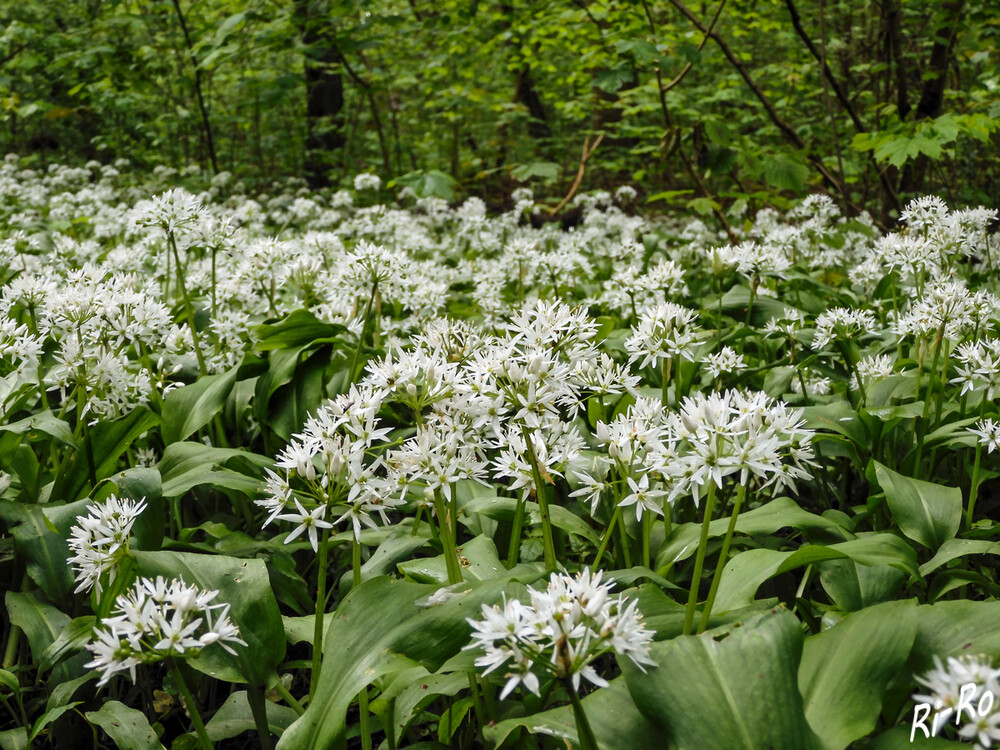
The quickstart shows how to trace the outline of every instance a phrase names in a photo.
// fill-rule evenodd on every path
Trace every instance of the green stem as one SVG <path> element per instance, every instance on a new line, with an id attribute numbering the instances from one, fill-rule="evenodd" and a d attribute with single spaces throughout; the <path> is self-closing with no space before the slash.
<path id="1" fill-rule="evenodd" d="M 714 481 L 709 480 L 708 489 L 700 538 L 685 615 L 683 635 L 691 635 L 694 623 L 694 617 L 701 577 L 704 565 L 709 529 L 715 504 L 716 488 Z"/>
<path id="2" fill-rule="evenodd" d="M 523 493 L 518 498 L 516 505 L 515 514 L 512 524 L 511 535 L 508 548 L 508 568 L 512 568 L 517 564 L 519 557 L 519 550 L 523 526 L 525 503 Z"/>
<path id="3" fill-rule="evenodd" d="M 522 425 L 522 432 L 531 465 L 541 519 L 543 536 L 544 558 L 546 569 L 551 571 L 556 569 L 556 557 L 553 539 L 552 527 L 547 498 L 547 486 L 542 477 L 532 438 L 532 433 L 527 427 Z"/>
<path id="4" fill-rule="evenodd" d="M 300 716 L 305 713 L 305 709 L 293 695 L 286 689 L 279 678 L 274 689 L 283 700 Z"/>
<path id="5" fill-rule="evenodd" d="M 672 361 L 672 357 L 666 357 L 661 359 L 661 404 L 665 409 L 668 405 L 668 389 L 671 375 Z"/>
<path id="6" fill-rule="evenodd" d="M 200 338 L 195 321 L 194 308 L 186 287 L 183 270 L 180 260 L 178 250 L 172 234 L 168 232 L 168 241 L 175 258 L 176 274 L 179 288 L 185 304 L 186 315 L 191 332 L 193 344 L 201 376 L 207 374 L 207 365 L 201 349 Z"/>
<path id="7" fill-rule="evenodd" d="M 311 703 L 314 696 L 320 677 L 322 665 L 322 648 L 324 637 L 324 619 L 326 604 L 326 587 L 329 529 L 324 529 L 319 546 L 318 556 L 317 591 L 314 618 L 314 628 L 312 662 L 309 695 Z"/>
<path id="8" fill-rule="evenodd" d="M 647 510 L 642 517 L 642 554 L 641 565 L 652 569 L 652 564 L 650 558 L 650 543 L 653 521 L 653 513 Z"/>
<path id="9" fill-rule="evenodd" d="M 364 314 L 362 331 L 359 337 L 358 344 L 353 356 L 349 372 L 350 382 L 354 382 L 358 374 L 358 367 L 361 354 L 371 321 L 371 312 L 378 286 L 378 282 L 373 282 L 372 292 L 367 302 Z"/>
<path id="10" fill-rule="evenodd" d="M 577 729 L 580 750 L 598 750 L 598 744 L 588 720 L 577 691 L 573 686 L 571 681 L 567 680 L 565 686 L 570 698 Z"/>
<path id="11" fill-rule="evenodd" d="M 173 674 L 175 683 L 180 691 L 182 699 L 194 726 L 201 746 L 206 750 L 212 750 L 213 746 L 189 688 L 177 663 L 171 658 L 170 663 L 170 669 Z"/>
<path id="12" fill-rule="evenodd" d="M 448 507 L 440 489 L 436 489 L 434 495 L 438 526 L 450 585 L 461 582 L 463 578 L 457 554 Z"/>
<path id="13" fill-rule="evenodd" d="M 369 722 L 368 689 L 366 685 L 358 694 L 359 710 L 360 732 L 363 750 L 372 750 L 372 741 Z M 355 537 L 352 542 L 352 561 L 353 586 L 356 590 L 361 584 L 361 544 Z"/>
<path id="14" fill-rule="evenodd" d="M 698 628 L 698 633 L 702 633 L 707 628 L 709 619 L 718 589 L 720 585 L 725 565 L 727 560 L 731 542 L 740 510 L 746 491 L 746 486 L 740 483 L 733 509 L 713 578 L 708 596 Z"/>
<path id="15" fill-rule="evenodd" d="M 615 510 L 602 538 L 593 564 L 591 570 L 592 573 L 596 573 L 599 568 L 613 532 L 616 525 L 620 520 L 622 513 L 620 506 L 615 508 Z"/>
<path id="16" fill-rule="evenodd" d="M 251 684 L 248 684 L 247 695 L 262 750 L 270 750 L 273 746 L 271 735 L 267 719 L 266 710 L 266 706 L 267 702 L 262 689 L 260 685 Z"/>

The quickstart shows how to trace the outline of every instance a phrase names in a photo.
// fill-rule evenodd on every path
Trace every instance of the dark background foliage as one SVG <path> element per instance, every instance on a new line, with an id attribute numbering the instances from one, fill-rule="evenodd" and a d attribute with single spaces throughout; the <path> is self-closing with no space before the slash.
<path id="1" fill-rule="evenodd" d="M 1000 204 L 997 130 L 1000 122 L 999 13 L 991 0 L 769 0 L 705 2 L 630 0 L 136 0 L 1 0 L 0 13 L 8 22 L 0 37 L 0 149 L 31 156 L 37 164 L 128 158 L 141 166 L 200 164 L 207 172 L 229 171 L 252 183 L 284 175 L 305 177 L 313 187 L 341 184 L 363 169 L 447 198 L 476 193 L 494 204 L 521 183 L 558 198 L 571 191 L 581 171 L 583 189 L 631 182 L 658 208 L 685 206 L 725 222 L 728 209 L 777 204 L 808 189 L 827 192 L 849 210 L 867 208 L 889 225 L 909 198 L 932 191 L 954 204 Z"/>

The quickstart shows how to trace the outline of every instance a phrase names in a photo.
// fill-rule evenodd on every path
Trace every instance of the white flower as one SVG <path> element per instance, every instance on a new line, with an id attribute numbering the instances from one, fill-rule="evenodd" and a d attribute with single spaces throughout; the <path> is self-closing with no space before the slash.
<path id="1" fill-rule="evenodd" d="M 541 684 L 537 671 L 568 683 L 577 691 L 582 678 L 601 688 L 609 684 L 590 664 L 598 657 L 610 652 L 628 656 L 641 670 L 646 665 L 655 665 L 648 655 L 653 634 L 643 627 L 635 602 L 626 603 L 624 597 L 610 599 L 611 582 L 601 582 L 601 572 L 591 576 L 589 569 L 577 575 L 553 574 L 545 591 L 528 588 L 531 605 L 505 599 L 502 607 L 482 605 L 482 620 L 467 619 L 473 629 L 472 642 L 464 648 L 482 650 L 475 663 L 487 674 L 509 663 L 501 700 L 519 685 L 540 696 Z"/>
<path id="2" fill-rule="evenodd" d="M 643 474 L 637 483 L 632 477 L 627 477 L 627 483 L 632 492 L 621 500 L 619 507 L 635 506 L 637 520 L 641 520 L 644 512 L 649 511 L 663 516 L 664 511 L 661 503 L 656 502 L 657 499 L 667 494 L 664 490 L 649 490 L 649 478 L 647 474 Z"/>
<path id="3" fill-rule="evenodd" d="M 1000 449 L 1000 425 L 990 418 L 980 420 L 975 423 L 974 428 L 969 428 L 969 432 L 978 437 L 978 441 L 980 445 L 987 448 L 987 452 L 991 453 L 995 450 Z"/>
<path id="4" fill-rule="evenodd" d="M 84 666 L 103 671 L 98 686 L 106 684 L 114 674 L 127 669 L 135 682 L 135 667 L 140 664 L 154 663 L 170 657 L 194 656 L 208 645 L 216 643 L 231 653 L 235 653 L 228 644 L 248 645 L 239 636 L 238 628 L 228 618 L 229 605 L 225 603 L 211 603 L 219 591 L 202 591 L 176 579 L 168 583 L 161 576 L 154 581 L 143 578 L 137 579 L 131 590 L 116 599 L 116 607 L 111 616 L 104 619 L 94 632 L 95 640 L 86 646 L 95 658 Z"/>
<path id="5" fill-rule="evenodd" d="M 73 555 L 67 561 L 75 568 L 77 585 L 76 593 L 95 589 L 99 596 L 102 591 L 102 576 L 107 573 L 109 583 L 114 581 L 117 571 L 117 566 L 122 557 L 128 554 L 128 545 L 133 524 L 147 506 L 143 500 L 120 499 L 111 494 L 105 501 L 87 507 L 88 515 L 76 517 L 77 522 L 71 529 L 68 545 Z"/>
<path id="6" fill-rule="evenodd" d="M 297 498 L 292 498 L 298 512 L 278 515 L 275 517 L 279 520 L 283 520 L 298 524 L 297 528 L 286 536 L 284 543 L 288 544 L 304 532 L 308 532 L 309 540 L 314 552 L 318 552 L 318 529 L 325 528 L 332 528 L 333 524 L 322 519 L 328 510 L 325 505 L 318 506 L 311 511 L 306 511 Z"/>
<path id="7" fill-rule="evenodd" d="M 692 345 L 698 340 L 700 332 L 694 322 L 696 315 L 695 311 L 673 303 L 665 303 L 641 313 L 638 323 L 625 343 L 625 347 L 630 355 L 630 363 L 641 359 L 640 368 L 644 368 L 663 359 L 675 357 L 683 357 L 693 361 Z"/>

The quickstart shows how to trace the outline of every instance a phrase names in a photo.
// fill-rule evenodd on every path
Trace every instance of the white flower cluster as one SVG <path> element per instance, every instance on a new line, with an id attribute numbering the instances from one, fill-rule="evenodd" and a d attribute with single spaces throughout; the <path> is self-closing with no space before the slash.
<path id="1" fill-rule="evenodd" d="M 98 685 L 104 685 L 118 672 L 127 670 L 135 682 L 137 665 L 153 663 L 172 657 L 188 657 L 215 643 L 231 653 L 236 654 L 229 644 L 248 645 L 239 636 L 238 628 L 230 621 L 228 614 L 230 605 L 226 603 L 212 603 L 219 591 L 203 591 L 176 579 L 167 583 L 161 576 L 154 580 L 143 578 L 137 580 L 130 591 L 118 597 L 113 615 L 104 619 L 94 632 L 95 640 L 86 646 L 95 658 L 84 666 L 102 671 Z"/>
<path id="2" fill-rule="evenodd" d="M 76 517 L 77 523 L 71 529 L 68 545 L 73 555 L 67 560 L 76 570 L 77 593 L 94 589 L 99 596 L 103 589 L 102 578 L 107 572 L 109 584 L 115 580 L 119 561 L 128 554 L 131 529 L 136 519 L 147 507 L 145 502 L 119 498 L 112 494 L 106 500 L 88 507 L 88 515 Z"/>
<path id="3" fill-rule="evenodd" d="M 519 684 L 538 696 L 541 690 L 540 674 L 569 683 L 577 691 L 582 677 L 600 688 L 609 684 L 590 664 L 600 656 L 610 652 L 629 657 L 640 669 L 657 664 L 648 656 L 653 634 L 643 626 L 635 601 L 628 602 L 623 595 L 615 599 L 610 597 L 611 581 L 602 582 L 602 572 L 591 575 L 589 569 L 575 576 L 553 573 L 544 592 L 528 587 L 530 603 L 525 604 L 517 600 L 504 601 L 503 607 L 482 605 L 483 620 L 467 619 L 473 629 L 472 642 L 464 648 L 483 650 L 475 663 L 487 674 L 509 663 L 510 671 L 505 674 L 506 683 L 499 697 L 505 699 Z"/>
<path id="4" fill-rule="evenodd" d="M 327 403 L 308 419 L 304 427 L 279 454 L 276 464 L 281 473 L 267 470 L 266 497 L 256 502 L 268 512 L 264 527 L 276 519 L 296 524 L 296 528 L 285 539 L 286 544 L 306 532 L 313 550 L 318 550 L 318 531 L 349 520 L 355 537 L 359 539 L 362 525 L 376 527 L 371 514 L 376 513 L 387 524 L 386 512 L 400 502 L 391 495 L 392 486 L 381 472 L 382 459 L 369 460 L 367 454 L 386 437 L 390 428 L 378 427 L 376 415 L 384 397 L 383 393 L 366 386 L 359 388 L 352 386 L 349 392 Z M 341 513 L 332 523 L 325 518 L 331 513 Z"/>
<path id="5" fill-rule="evenodd" d="M 911 738 L 920 729 L 927 738 L 937 736 L 949 722 L 958 726 L 957 734 L 962 738 L 973 741 L 979 750 L 985 750 L 1000 740 L 1000 669 L 994 668 L 989 658 L 984 656 L 964 655 L 960 657 L 948 657 L 946 664 L 935 654 L 934 659 L 935 667 L 926 674 L 916 678 L 926 692 L 913 694 L 912 700 L 919 704 L 915 713 Z M 927 707 L 921 716 L 921 706 Z"/>

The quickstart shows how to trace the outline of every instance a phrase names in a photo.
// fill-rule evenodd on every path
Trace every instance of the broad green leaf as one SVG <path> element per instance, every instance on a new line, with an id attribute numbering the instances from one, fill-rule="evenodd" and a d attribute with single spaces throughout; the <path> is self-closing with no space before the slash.
<path id="1" fill-rule="evenodd" d="M 905 535 L 909 538 L 934 551 L 957 534 L 961 520 L 963 500 L 961 490 L 956 487 L 949 487 L 904 476 L 879 463 L 874 462 L 876 476 L 894 518 Z"/>
<path id="2" fill-rule="evenodd" d="M 995 542 L 984 540 L 972 540 L 955 538 L 947 541 L 942 544 L 933 558 L 920 566 L 920 575 L 925 576 L 949 562 L 960 557 L 975 554 L 983 554 L 1000 555 L 1000 542 Z"/>
<path id="3" fill-rule="evenodd" d="M 478 536 L 458 548 L 459 561 L 465 581 L 480 581 L 509 576 L 510 573 L 502 563 L 492 539 L 484 536 Z M 418 558 L 399 564 L 398 569 L 410 580 L 420 583 L 431 583 L 444 584 L 448 582 L 447 568 L 444 555 L 431 558 Z"/>
<path id="4" fill-rule="evenodd" d="M 158 468 L 162 478 L 162 495 L 169 498 L 183 495 L 195 486 L 207 485 L 252 494 L 259 489 L 263 474 L 259 470 L 273 465 L 272 459 L 239 449 L 217 448 L 194 442 L 172 443 L 165 449 Z M 259 472 L 255 475 L 248 475 L 223 466 L 230 461 L 237 463 L 242 461 Z"/>
<path id="5" fill-rule="evenodd" d="M 834 521 L 803 510 L 791 498 L 781 497 L 771 501 L 760 508 L 739 514 L 735 531 L 747 535 L 770 534 L 784 528 L 791 528 L 801 531 L 810 537 L 824 536 L 832 540 L 848 539 L 850 535 Z M 700 522 L 677 525 L 672 531 L 657 556 L 656 563 L 657 570 L 696 555 L 700 534 Z M 726 517 L 711 522 L 709 528 L 709 538 L 725 536 L 730 519 Z"/>
<path id="6" fill-rule="evenodd" d="M 831 545 L 806 545 L 794 551 L 780 551 L 765 549 L 754 549 L 743 552 L 731 558 L 725 567 L 716 600 L 715 609 L 722 612 L 752 605 L 757 590 L 762 583 L 772 577 L 801 567 L 826 561 L 849 560 L 853 564 L 866 567 L 885 566 L 906 573 L 916 574 L 915 555 L 909 546 L 893 534 L 877 534 Z"/>
<path id="7" fill-rule="evenodd" d="M 843 750 L 852 742 L 865 736 L 874 729 L 882 709 L 882 700 L 889 683 L 907 661 L 916 634 L 917 618 L 915 602 L 909 601 L 896 601 L 870 607 L 847 616 L 833 627 L 805 640 L 798 676 L 798 681 L 805 705 L 806 718 L 826 750 Z"/>
<path id="8" fill-rule="evenodd" d="M 154 550 L 159 548 L 163 540 L 166 522 L 166 515 L 162 492 L 162 483 L 159 471 L 154 468 L 135 467 L 114 475 L 111 480 L 117 487 L 119 497 L 145 501 L 147 507 L 134 522 L 132 529 L 136 548 Z"/>
<path id="9" fill-rule="evenodd" d="M 81 703 L 80 701 L 68 704 L 59 706 L 46 710 L 42 716 L 38 718 L 33 726 L 29 737 L 29 741 L 34 741 L 43 730 L 52 722 L 56 720 L 65 713 Z"/>
<path id="10" fill-rule="evenodd" d="M 641 714 L 665 733 L 657 746 L 671 749 L 726 750 L 780 748 L 811 750 L 820 746 L 805 717 L 802 698 L 796 684 L 803 644 L 801 625 L 795 616 L 786 611 L 774 611 L 695 636 L 684 636 L 653 644 L 650 655 L 658 665 L 644 673 L 625 659 L 622 667 L 629 690 Z"/>
<path id="11" fill-rule="evenodd" d="M 231 604 L 230 617 L 239 629 L 241 638 L 248 643 L 247 647 L 232 645 L 238 656 L 234 657 L 217 645 L 206 648 L 199 656 L 189 660 L 190 664 L 206 674 L 232 682 L 250 681 L 262 685 L 285 656 L 285 639 L 281 616 L 269 580 L 265 562 L 260 559 L 242 559 L 217 555 L 205 555 L 172 551 L 150 552 L 136 551 L 137 571 L 141 575 L 152 578 L 162 576 L 168 580 L 178 578 L 205 590 L 218 590 L 219 594 L 214 602 Z"/>
<path id="12" fill-rule="evenodd" d="M 8 591 L 4 597 L 10 622 L 20 627 L 27 637 L 33 658 L 37 662 L 41 661 L 46 650 L 60 635 L 70 622 L 70 617 L 51 604 L 45 601 L 35 592 L 20 593 Z M 80 672 L 70 669 L 70 665 L 61 665 L 54 675 L 58 683 L 77 676 Z"/>
<path id="13" fill-rule="evenodd" d="M 258 326 L 255 331 L 255 349 L 262 352 L 278 349 L 290 349 L 329 342 L 348 331 L 343 325 L 327 323 L 320 320 L 309 310 L 296 310 L 278 322 Z"/>
<path id="14" fill-rule="evenodd" d="M 234 367 L 224 373 L 200 377 L 193 383 L 171 391 L 164 400 L 161 421 L 161 435 L 165 445 L 182 441 L 207 425 L 224 407 L 226 400 L 236 381 L 239 367 Z"/>
<path id="15" fill-rule="evenodd" d="M 39 660 L 39 669 L 43 671 L 50 669 L 72 655 L 81 651 L 92 639 L 96 618 L 92 615 L 86 615 L 74 619 L 65 625 L 54 639 L 41 654 Z"/>
<path id="16" fill-rule="evenodd" d="M 100 727 L 115 743 L 120 750 L 160 750 L 162 746 L 148 720 L 142 712 L 126 706 L 118 701 L 108 701 L 97 711 L 86 712 L 85 717 L 90 723 Z"/>
<path id="17" fill-rule="evenodd" d="M 69 595 L 74 589 L 74 576 L 72 568 L 66 562 L 71 555 L 67 542 L 71 528 L 76 522 L 77 517 L 85 515 L 89 500 L 85 499 L 69 504 L 22 505 L 24 520 L 12 530 L 18 553 L 26 563 L 28 574 L 50 599 L 60 600 Z"/>
<path id="18" fill-rule="evenodd" d="M 1000 659 L 1000 628 L 996 627 L 1000 619 L 1000 601 L 987 601 L 954 600 L 919 606 L 917 612 L 918 629 L 909 664 L 917 675 L 934 667 L 933 656 L 939 656 L 943 662 L 950 656 L 973 655 L 983 654 L 996 660 Z"/>
<path id="19" fill-rule="evenodd" d="M 870 744 L 865 746 L 869 750 L 968 750 L 969 744 L 940 737 L 927 737 L 920 729 L 912 727 L 913 713 L 911 712 L 905 717 L 907 723 L 902 726 L 896 726 L 879 735 Z M 926 726 L 930 727 L 929 721 Z"/>
<path id="20" fill-rule="evenodd" d="M 256 732 L 256 726 L 246 691 L 231 693 L 205 726 L 209 738 L 215 742 L 235 737 L 247 731 Z M 268 725 L 272 733 L 280 736 L 299 716 L 293 708 L 265 701 Z"/>
<path id="21" fill-rule="evenodd" d="M 20 686 L 17 677 L 12 673 L 4 669 L 0 669 L 0 687 L 2 687 L 13 692 L 19 692 Z"/>
<path id="22" fill-rule="evenodd" d="M 60 443 L 71 448 L 76 448 L 76 441 L 68 424 L 63 420 L 56 417 L 49 409 L 12 423 L 0 426 L 0 432 L 8 432 L 23 435 L 27 434 L 30 440 L 33 436 L 32 433 L 39 432 L 50 436 Z"/>
<path id="23" fill-rule="evenodd" d="M 801 162 L 786 155 L 780 154 L 765 159 L 762 172 L 765 180 L 770 184 L 780 190 L 786 190 L 800 192 L 804 189 L 809 175 L 809 168 Z"/>
<path id="24" fill-rule="evenodd" d="M 315 699 L 307 708 L 306 713 L 285 732 L 278 745 L 281 750 L 313 748 L 343 748 L 346 742 L 347 712 L 361 688 L 384 675 L 413 667 L 416 661 L 432 672 L 468 644 L 470 629 L 466 617 L 480 617 L 482 603 L 493 604 L 500 600 L 502 592 L 512 593 L 513 579 L 465 583 L 449 589 L 449 596 L 441 603 L 433 604 L 429 597 L 441 591 L 439 586 L 417 584 L 380 577 L 364 582 L 350 593 L 330 617 L 332 621 L 325 638 L 323 667 Z"/>
<path id="25" fill-rule="evenodd" d="M 159 423 L 159 416 L 145 408 L 138 408 L 129 414 L 114 421 L 99 422 L 90 429 L 89 440 L 95 463 L 95 477 L 98 481 L 108 477 L 117 470 L 119 461 L 127 449 L 143 434 Z M 74 461 L 68 461 L 55 481 L 51 496 L 54 500 L 74 501 L 83 496 L 90 482 L 87 452 L 84 447 L 80 447 Z"/>
<path id="26" fill-rule="evenodd" d="M 621 748 L 664 748 L 662 731 L 639 712 L 633 701 L 624 677 L 611 681 L 609 687 L 596 690 L 581 701 L 599 747 L 608 750 L 617 750 Z M 535 734 L 549 735 L 565 743 L 565 747 L 579 747 L 577 727 L 571 706 L 562 706 L 525 717 L 508 719 L 487 728 L 484 732 L 486 739 L 497 746 L 521 728 Z"/>
<path id="27" fill-rule="evenodd" d="M 906 574 L 897 568 L 884 564 L 863 565 L 851 560 L 840 559 L 826 561 L 820 565 L 820 582 L 829 597 L 840 610 L 847 612 L 858 611 L 870 606 L 890 600 L 897 596 L 905 581 Z"/>

